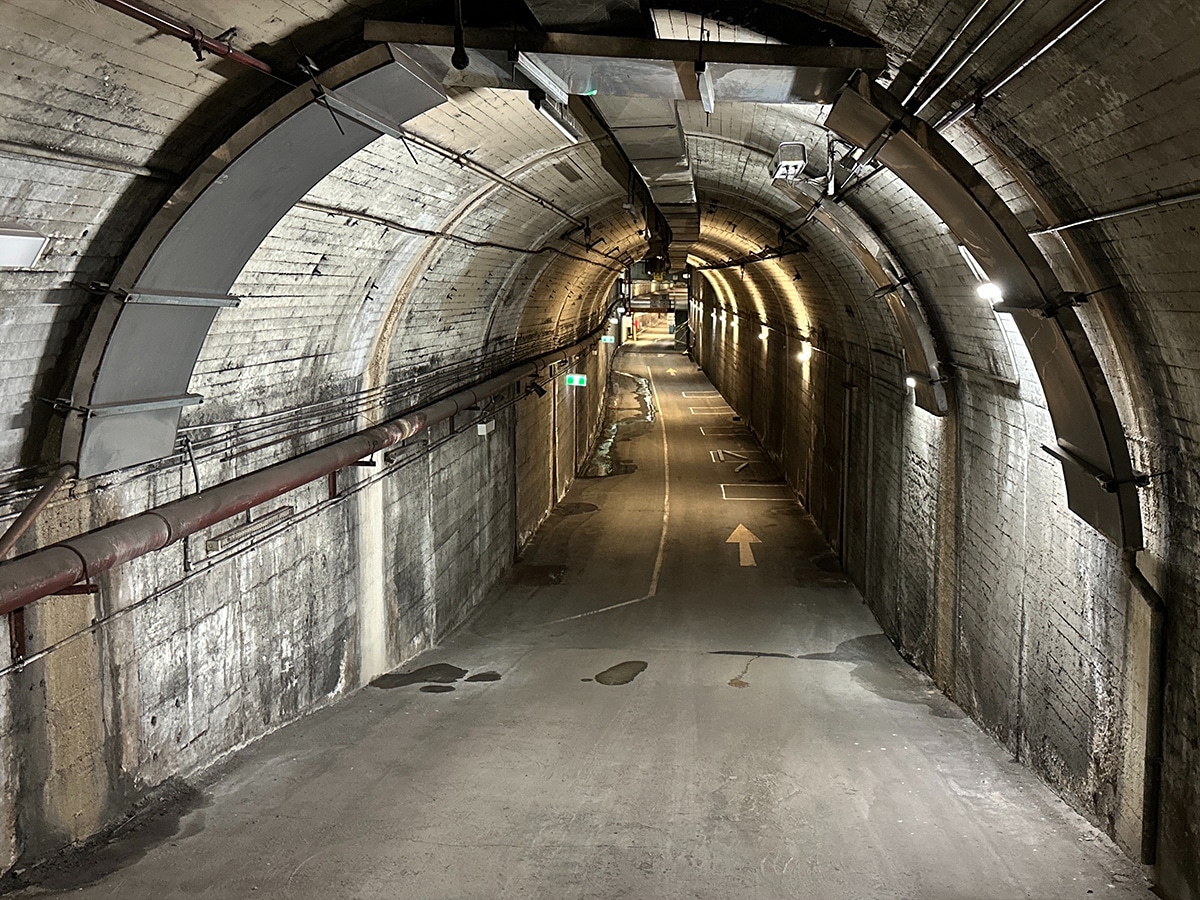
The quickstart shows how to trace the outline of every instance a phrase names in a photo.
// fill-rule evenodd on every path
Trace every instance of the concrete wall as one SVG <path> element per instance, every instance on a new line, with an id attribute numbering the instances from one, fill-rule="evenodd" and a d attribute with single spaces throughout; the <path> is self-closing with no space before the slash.
<path id="1" fill-rule="evenodd" d="M 611 356 L 606 346 L 570 367 L 561 365 L 550 380 L 546 397 L 501 397 L 492 434 L 479 436 L 472 413 L 433 428 L 405 445 L 375 457 L 376 468 L 352 467 L 251 511 L 250 521 L 290 506 L 288 517 L 224 549 L 207 549 L 206 541 L 245 521 L 231 521 L 99 577 L 97 594 L 49 598 L 26 609 L 27 663 L 0 673 L 0 766 L 6 787 L 0 811 L 0 869 L 39 859 L 100 833 L 127 815 L 132 805 L 169 779 L 189 776 L 286 723 L 339 698 L 431 646 L 470 615 L 510 566 L 519 546 L 570 483 L 600 426 Z M 189 486 L 170 470 L 127 479 L 51 505 L 26 543 L 39 546 L 137 511 Z M 568 370 L 588 374 L 586 390 L 561 387 Z"/>
<path id="2" fill-rule="evenodd" d="M 869 335 L 818 342 L 810 362 L 799 360 L 800 336 L 780 325 L 762 342 L 758 322 L 722 325 L 720 300 L 710 289 L 693 311 L 698 359 L 710 377 L 765 445 L 842 560 L 880 624 L 905 657 L 924 670 L 985 729 L 1056 789 L 1070 804 L 1115 837 L 1135 859 L 1142 849 L 1146 683 L 1145 603 L 1130 587 L 1119 551 L 1067 510 L 1061 472 L 1039 446 L 1054 439 L 1037 376 L 1019 340 L 1012 342 L 1017 384 L 964 366 L 950 385 L 951 413 L 940 419 L 914 406 L 899 358 L 862 352 Z M 1186 868 L 1198 849 L 1198 838 L 1164 817 L 1161 865 Z"/>

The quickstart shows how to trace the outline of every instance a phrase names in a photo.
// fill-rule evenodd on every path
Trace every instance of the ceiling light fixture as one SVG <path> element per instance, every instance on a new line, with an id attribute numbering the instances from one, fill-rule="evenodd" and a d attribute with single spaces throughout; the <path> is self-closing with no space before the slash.
<path id="1" fill-rule="evenodd" d="M 569 92 L 565 83 L 549 69 L 530 55 L 519 51 L 514 66 L 549 97 L 565 106 L 569 101 Z"/>
<path id="2" fill-rule="evenodd" d="M 715 108 L 715 89 L 711 74 L 708 70 L 705 61 L 698 61 L 695 65 L 698 89 L 703 109 L 706 113 L 711 114 Z"/>

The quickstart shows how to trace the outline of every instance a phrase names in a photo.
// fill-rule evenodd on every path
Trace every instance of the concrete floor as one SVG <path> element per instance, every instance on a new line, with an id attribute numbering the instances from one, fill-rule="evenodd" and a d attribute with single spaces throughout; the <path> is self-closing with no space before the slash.
<path id="1" fill-rule="evenodd" d="M 622 391 L 612 477 L 580 479 L 490 605 L 466 628 L 404 669 L 452 679 L 451 667 L 497 679 L 426 684 L 393 677 L 258 743 L 224 767 L 189 810 L 114 845 L 88 865 L 26 893 L 76 886 L 81 897 L 481 898 L 1063 898 L 1152 896 L 1139 870 L 897 657 L 852 586 L 830 568 L 826 545 L 799 506 L 788 500 L 723 500 L 721 485 L 779 480 L 701 373 L 665 341 L 626 348 L 617 367 L 652 384 L 662 416 L 647 424 L 634 393 Z M 755 533 L 754 566 L 740 565 L 741 549 L 726 541 L 739 524 Z M 716 461 L 715 449 L 739 452 L 753 463 L 738 473 L 739 458 Z"/>

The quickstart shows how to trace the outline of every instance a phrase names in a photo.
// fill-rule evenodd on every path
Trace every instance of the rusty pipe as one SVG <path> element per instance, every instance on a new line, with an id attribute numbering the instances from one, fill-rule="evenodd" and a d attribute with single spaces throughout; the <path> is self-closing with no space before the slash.
<path id="1" fill-rule="evenodd" d="M 259 59 L 206 36 L 196 27 L 172 17 L 138 0 L 95 0 L 99 3 L 129 17 L 155 28 L 160 33 L 175 37 L 191 45 L 199 58 L 201 49 L 269 74 L 273 71 L 270 65 Z"/>
<path id="2" fill-rule="evenodd" d="M 403 441 L 499 393 L 521 379 L 534 377 L 551 364 L 569 359 L 595 345 L 605 324 L 581 342 L 534 359 L 421 409 L 364 430 L 316 450 L 135 515 L 0 564 L 0 614 L 6 614 L 133 559 L 161 549 L 188 536 Z"/>
<path id="3" fill-rule="evenodd" d="M 4 559 L 29 528 L 54 495 L 77 471 L 76 466 L 70 462 L 60 466 L 0 538 L 0 560 Z"/>

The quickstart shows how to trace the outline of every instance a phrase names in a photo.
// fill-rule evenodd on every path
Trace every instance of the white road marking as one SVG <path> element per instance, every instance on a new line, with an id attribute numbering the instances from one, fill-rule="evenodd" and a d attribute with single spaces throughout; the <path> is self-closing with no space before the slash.
<path id="1" fill-rule="evenodd" d="M 715 415 L 730 416 L 734 411 L 730 407 L 688 407 L 692 415 Z"/>
<path id="2" fill-rule="evenodd" d="M 664 559 L 670 514 L 670 487 L 669 452 L 666 423 L 662 416 L 663 408 L 660 403 L 652 371 L 647 365 L 649 381 L 654 404 L 659 413 L 659 421 L 661 425 L 664 469 L 664 488 L 663 515 L 659 545 L 648 591 L 644 596 L 614 604 L 598 609 L 544 623 L 544 625 L 553 625 L 583 618 L 653 599 L 656 595 Z"/>
<path id="3" fill-rule="evenodd" d="M 744 426 L 734 425 L 710 425 L 710 426 L 700 426 L 701 433 L 706 436 L 747 436 L 747 431 Z"/>
<path id="4" fill-rule="evenodd" d="M 761 540 L 740 523 L 727 539 L 725 543 L 736 543 L 739 547 L 739 565 L 743 567 L 755 567 L 756 563 L 752 550 L 752 544 L 761 543 Z"/>
<path id="5" fill-rule="evenodd" d="M 722 498 L 728 501 L 793 501 L 794 499 L 788 486 L 784 483 L 742 483 L 738 484 L 721 484 Z"/>
<path id="6" fill-rule="evenodd" d="M 685 398 L 715 398 L 721 396 L 719 392 L 715 391 L 682 391 L 681 396 Z"/>

